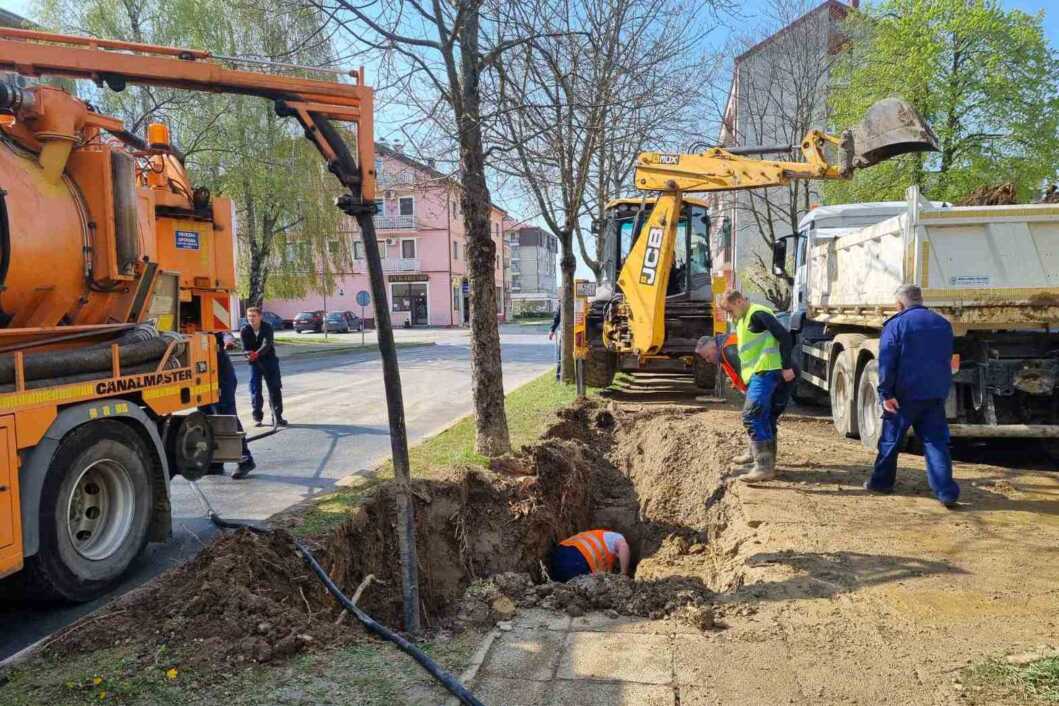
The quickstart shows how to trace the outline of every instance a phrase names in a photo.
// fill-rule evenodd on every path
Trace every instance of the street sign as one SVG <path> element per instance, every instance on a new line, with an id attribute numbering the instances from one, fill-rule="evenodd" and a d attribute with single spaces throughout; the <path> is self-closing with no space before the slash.
<path id="1" fill-rule="evenodd" d="M 368 306 L 371 302 L 371 298 L 369 292 L 365 290 L 360 290 L 356 295 L 356 301 L 359 306 L 364 307 Z"/>
<path id="2" fill-rule="evenodd" d="M 465 297 L 466 296 L 468 295 L 470 290 L 469 283 L 469 282 L 465 280 L 462 284 L 462 293 Z"/>

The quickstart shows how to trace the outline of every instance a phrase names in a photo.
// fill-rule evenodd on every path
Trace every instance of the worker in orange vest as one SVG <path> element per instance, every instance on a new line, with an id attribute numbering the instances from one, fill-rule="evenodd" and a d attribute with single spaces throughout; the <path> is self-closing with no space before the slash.
<path id="1" fill-rule="evenodd" d="M 630 550 L 627 542 L 622 534 L 607 530 L 597 529 L 581 532 L 560 542 L 553 552 L 551 559 L 551 578 L 555 581 L 565 582 L 577 576 L 598 573 L 612 573 L 616 560 L 623 575 L 628 575 L 630 562 Z"/>

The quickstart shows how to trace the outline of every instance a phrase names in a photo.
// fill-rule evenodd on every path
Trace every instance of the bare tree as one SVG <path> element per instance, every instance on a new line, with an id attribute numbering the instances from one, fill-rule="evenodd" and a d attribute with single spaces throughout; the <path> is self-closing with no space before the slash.
<path id="1" fill-rule="evenodd" d="M 832 68 L 842 44 L 838 29 L 841 10 L 809 0 L 768 0 L 765 21 L 755 32 L 740 37 L 725 49 L 724 55 L 733 57 L 728 70 L 714 74 L 730 78 L 729 86 L 717 86 L 716 95 L 724 95 L 724 102 L 715 106 L 722 121 L 721 142 L 726 145 L 793 145 L 795 151 L 809 128 L 827 128 L 827 90 Z M 796 231 L 801 219 L 819 197 L 818 187 L 812 181 L 796 180 L 786 186 L 726 193 L 718 197 L 722 211 L 735 221 L 733 237 L 736 244 L 737 274 L 751 284 L 777 308 L 790 305 L 786 285 L 768 286 L 758 280 L 772 276 L 765 260 L 777 239 Z M 739 233 L 750 233 L 744 240 Z"/>
<path id="2" fill-rule="evenodd" d="M 490 135 L 497 158 L 495 167 L 522 180 L 543 221 L 560 241 L 562 288 L 562 379 L 573 380 L 573 287 L 576 264 L 573 241 L 576 234 L 585 261 L 597 272 L 600 264 L 588 255 L 580 222 L 594 201 L 605 201 L 607 187 L 626 180 L 636 152 L 675 116 L 681 87 L 669 83 L 678 72 L 672 68 L 691 64 L 684 59 L 701 35 L 696 25 L 697 11 L 682 11 L 683 5 L 669 0 L 587 0 L 572 4 L 560 0 L 516 5 L 500 34 L 515 46 L 497 66 L 493 88 L 497 117 Z M 593 194 L 590 189 L 594 176 L 597 180 Z M 517 36 L 532 38 L 519 42 Z"/>
<path id="3" fill-rule="evenodd" d="M 368 0 L 362 3 L 345 0 L 310 0 L 315 6 L 329 13 L 353 44 L 384 55 L 383 65 L 390 73 L 390 82 L 408 94 L 432 95 L 433 99 L 416 99 L 422 116 L 452 131 L 459 154 L 462 212 L 468 237 L 467 252 L 470 279 L 472 388 L 475 410 L 477 451 L 491 457 L 511 450 L 505 410 L 494 275 L 498 252 L 489 230 L 490 193 L 486 179 L 486 150 L 483 132 L 483 107 L 481 87 L 483 75 L 509 49 L 521 43 L 521 38 L 495 42 L 495 18 L 487 12 L 481 0 L 462 0 L 422 2 L 418 0 Z"/>

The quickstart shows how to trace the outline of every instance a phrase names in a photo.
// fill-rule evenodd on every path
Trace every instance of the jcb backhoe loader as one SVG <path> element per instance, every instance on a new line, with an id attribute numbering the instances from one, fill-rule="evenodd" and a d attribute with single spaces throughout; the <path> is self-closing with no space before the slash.
<path id="1" fill-rule="evenodd" d="M 799 145 L 804 161 L 771 161 L 748 156 L 793 151 L 796 146 L 714 147 L 698 154 L 640 153 L 635 166 L 635 186 L 656 196 L 640 200 L 624 199 L 608 203 L 604 230 L 604 278 L 588 315 L 589 358 L 586 362 L 586 379 L 591 386 L 609 386 L 617 370 L 694 371 L 699 386 L 711 385 L 715 372 L 692 359 L 696 340 L 713 332 L 708 212 L 704 201 L 685 198 L 686 194 L 783 186 L 796 179 L 847 179 L 856 169 L 866 168 L 902 153 L 938 150 L 937 137 L 910 104 L 894 97 L 873 104 L 862 122 L 838 136 L 811 129 Z M 837 153 L 837 160 L 829 161 L 824 149 Z"/>
<path id="2" fill-rule="evenodd" d="M 237 460 L 241 444 L 222 444 L 220 417 L 194 411 L 219 400 L 215 331 L 231 329 L 230 295 L 235 286 L 234 220 L 230 201 L 193 187 L 163 125 L 151 125 L 146 140 L 125 130 L 120 120 L 98 113 L 91 105 L 56 87 L 0 81 L 0 390 L 0 578 L 18 572 L 36 596 L 84 602 L 112 587 L 148 541 L 164 541 L 171 532 L 169 477 L 181 474 L 194 481 L 214 461 Z M 347 209 L 372 202 L 375 181 L 371 91 L 360 72 L 341 83 L 234 69 L 202 51 L 0 28 L 0 70 L 31 77 L 48 75 L 91 80 L 117 91 L 132 83 L 199 91 L 249 95 L 271 100 L 280 115 L 295 117 L 349 193 L 343 198 Z M 355 124 L 357 147 L 349 149 L 329 120 Z"/>

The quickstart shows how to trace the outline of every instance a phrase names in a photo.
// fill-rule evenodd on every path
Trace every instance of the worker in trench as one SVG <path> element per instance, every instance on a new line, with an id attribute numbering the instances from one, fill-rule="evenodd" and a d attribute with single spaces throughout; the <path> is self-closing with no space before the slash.
<path id="1" fill-rule="evenodd" d="M 749 455 L 754 465 L 750 472 L 739 477 L 742 481 L 753 482 L 775 479 L 778 428 L 774 414 L 774 402 L 778 395 L 790 395 L 787 385 L 795 382 L 796 375 L 792 361 L 793 342 L 790 333 L 777 319 L 768 307 L 750 302 L 738 291 L 732 290 L 723 295 L 721 305 L 735 325 L 741 381 L 746 385 L 746 397 L 742 417 L 749 439 Z"/>
<path id="2" fill-rule="evenodd" d="M 921 288 L 907 283 L 899 287 L 895 294 L 898 312 L 884 323 L 879 349 L 878 364 L 879 378 L 878 391 L 882 404 L 882 428 L 872 476 L 863 484 L 866 491 L 890 494 L 895 483 L 898 457 L 909 428 L 913 428 L 924 447 L 929 485 L 940 502 L 947 507 L 955 507 L 961 490 L 953 478 L 945 404 L 952 382 L 953 328 L 945 318 L 925 307 Z"/>
<path id="3" fill-rule="evenodd" d="M 270 324 L 262 320 L 261 311 L 259 307 L 248 307 L 247 312 L 247 324 L 241 330 L 241 339 L 251 367 L 251 379 L 250 383 L 253 418 L 258 427 L 263 423 L 263 407 L 262 378 L 268 390 L 270 403 L 277 426 L 286 427 L 288 423 L 283 417 L 282 385 L 279 361 L 275 351 L 274 331 Z"/>
<path id="4" fill-rule="evenodd" d="M 719 367 L 729 380 L 734 389 L 745 395 L 748 387 L 741 377 L 737 335 L 733 332 L 711 336 L 702 336 L 696 344 L 695 354 L 708 363 Z M 778 440 L 778 421 L 788 406 L 796 384 L 799 371 L 797 365 L 792 361 L 791 365 L 795 373 L 795 380 L 790 382 L 784 381 L 777 388 L 772 397 L 770 420 L 773 435 L 774 445 Z M 741 466 L 749 466 L 753 461 L 752 443 L 748 435 L 747 451 L 733 459 L 735 464 Z"/>
<path id="5" fill-rule="evenodd" d="M 623 575 L 629 575 L 630 563 L 630 548 L 622 533 L 601 529 L 582 531 L 560 542 L 553 551 L 551 557 L 550 578 L 555 581 L 565 582 L 577 576 L 600 573 L 611 573 L 617 565 Z"/>

